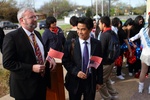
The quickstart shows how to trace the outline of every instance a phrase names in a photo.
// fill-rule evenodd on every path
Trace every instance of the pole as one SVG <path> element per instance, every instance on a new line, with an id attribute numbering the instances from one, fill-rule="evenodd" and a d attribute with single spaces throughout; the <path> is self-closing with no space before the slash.
<path id="1" fill-rule="evenodd" d="M 145 22 L 148 22 L 149 15 L 148 14 L 150 11 L 149 12 L 150 6 L 150 0 L 147 0 L 146 3 L 147 7 L 146 8 L 146 18 Z"/>
<path id="2" fill-rule="evenodd" d="M 96 23 L 98 19 L 97 16 L 98 18 L 98 11 L 97 4 L 97 0 L 96 1 Z"/>
<path id="3" fill-rule="evenodd" d="M 92 0 L 91 1 L 91 12 L 93 18 L 93 5 Z"/>
<path id="4" fill-rule="evenodd" d="M 110 2 L 112 1 L 109 0 L 108 9 L 108 16 L 110 16 Z"/>
<path id="5" fill-rule="evenodd" d="M 103 0 L 102 0 L 101 11 L 102 16 L 104 16 L 103 4 Z"/>

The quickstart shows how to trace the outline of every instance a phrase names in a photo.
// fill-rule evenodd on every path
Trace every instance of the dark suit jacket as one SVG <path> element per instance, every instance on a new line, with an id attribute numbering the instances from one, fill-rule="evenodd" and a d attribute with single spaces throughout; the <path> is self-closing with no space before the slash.
<path id="1" fill-rule="evenodd" d="M 71 52 L 71 42 L 72 44 L 71 40 L 68 40 L 65 45 L 64 51 L 64 55 L 62 61 L 64 66 L 67 71 L 67 73 L 65 79 L 65 84 L 66 88 L 68 91 L 76 94 L 81 79 L 77 77 L 78 72 L 81 71 L 82 67 L 82 59 L 80 47 L 79 40 L 77 37 L 76 40 L 74 47 L 73 54 L 73 58 L 72 56 L 70 52 Z M 97 70 L 93 68 L 91 68 L 91 75 L 92 73 L 91 83 L 88 83 L 92 85 L 92 90 L 91 90 L 94 94 L 95 92 L 96 87 L 96 83 L 98 84 L 102 84 L 103 82 L 103 72 L 102 63 L 98 68 Z M 93 38 L 91 38 L 91 56 L 97 56 L 102 57 L 101 50 L 101 45 L 100 41 L 97 40 Z"/>
<path id="2" fill-rule="evenodd" d="M 45 93 L 46 89 L 46 79 L 49 73 L 49 71 L 46 67 L 46 73 L 45 77 L 41 77 L 41 75 L 32 71 L 32 66 L 37 63 L 34 51 L 28 37 L 22 28 L 20 28 L 7 34 L 6 35 L 4 39 L 3 46 L 3 65 L 6 69 L 10 70 L 10 95 L 15 98 L 20 99 L 26 99 L 35 98 L 35 100 L 44 100 Z M 34 31 L 36 35 L 40 40 L 43 43 L 39 32 L 35 31 Z M 39 99 L 39 98 L 43 98 L 44 99 Z"/>
<path id="3" fill-rule="evenodd" d="M 2 48 L 3 40 L 5 35 L 3 29 L 4 28 L 0 28 L 0 49 L 2 53 Z"/>
<path id="4" fill-rule="evenodd" d="M 67 40 L 74 38 L 74 39 L 78 37 L 78 35 L 77 31 L 73 30 L 70 30 L 67 36 Z"/>

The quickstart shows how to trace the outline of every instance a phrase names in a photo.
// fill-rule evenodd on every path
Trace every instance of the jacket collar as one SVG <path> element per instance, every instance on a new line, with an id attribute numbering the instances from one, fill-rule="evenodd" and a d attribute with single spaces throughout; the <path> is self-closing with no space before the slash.
<path id="1" fill-rule="evenodd" d="M 107 27 L 109 28 L 105 28 L 105 30 L 103 30 L 103 34 L 104 33 L 107 31 L 111 30 L 111 27 Z"/>

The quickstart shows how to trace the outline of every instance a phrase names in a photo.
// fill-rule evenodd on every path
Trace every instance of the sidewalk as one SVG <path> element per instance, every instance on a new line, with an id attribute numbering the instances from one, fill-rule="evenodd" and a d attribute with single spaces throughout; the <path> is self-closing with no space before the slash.
<path id="1" fill-rule="evenodd" d="M 145 82 L 145 92 L 144 90 L 143 94 L 139 94 L 138 91 L 138 83 L 139 79 L 128 76 L 128 71 L 127 73 L 128 69 L 127 68 L 123 68 L 123 72 L 126 74 L 125 78 L 126 78 L 125 80 L 121 80 L 117 79 L 113 74 L 112 79 L 112 80 L 116 82 L 113 84 L 116 89 L 117 90 L 119 94 L 117 95 L 119 96 L 118 100 L 150 100 L 150 95 L 148 95 L 148 90 L 147 90 L 149 82 L 150 84 L 150 79 L 147 79 Z M 15 100 L 9 96 L 9 94 L 1 98 L 0 99 L 1 100 Z M 94 100 L 101 100 L 101 97 L 98 91 L 96 94 L 96 99 Z M 70 100 L 68 98 L 68 94 L 66 90 L 65 91 L 66 100 Z"/>
<path id="2" fill-rule="evenodd" d="M 114 86 L 119 93 L 119 99 L 117 100 L 132 100 L 130 99 L 134 94 L 136 90 L 137 92 L 137 88 L 138 84 L 137 79 L 127 79 L 129 80 L 119 81 L 121 80 L 116 80 L 116 84 L 115 82 Z M 0 99 L 1 100 L 15 100 L 9 96 L 9 94 L 1 98 Z M 101 97 L 98 91 L 96 94 L 96 99 L 94 100 L 101 100 Z M 68 100 L 68 96 L 67 91 L 65 91 L 66 94 L 64 95 L 67 95 L 66 98 L 66 100 Z M 139 100 L 137 99 L 131 99 L 134 100 Z M 143 100 L 142 98 L 141 100 Z M 146 100 L 145 98 L 144 100 Z"/>
<path id="3" fill-rule="evenodd" d="M 10 94 L 3 96 L 5 97 L 0 98 L 0 100 L 16 100 L 12 98 L 8 95 Z"/>
<path id="4" fill-rule="evenodd" d="M 112 80 L 116 82 L 113 84 L 117 91 L 118 91 L 119 95 L 119 100 L 131 100 L 131 96 L 132 97 L 135 93 L 136 92 L 137 92 L 138 83 L 138 79 L 132 78 L 134 77 L 129 77 L 127 72 L 125 72 L 129 69 L 126 68 L 123 68 L 124 73 L 126 74 L 125 78 L 127 79 L 123 80 L 120 80 L 115 77 L 115 75 L 112 76 Z M 9 96 L 9 94 L 1 98 L 0 99 L 1 100 L 15 100 Z M 96 92 L 96 99 L 94 100 L 101 100 L 101 96 L 100 96 L 99 92 Z M 65 92 L 66 100 L 68 100 L 68 93 L 65 89 Z M 138 99 L 133 99 L 132 100 L 136 100 Z M 145 98 L 144 100 L 146 100 Z"/>

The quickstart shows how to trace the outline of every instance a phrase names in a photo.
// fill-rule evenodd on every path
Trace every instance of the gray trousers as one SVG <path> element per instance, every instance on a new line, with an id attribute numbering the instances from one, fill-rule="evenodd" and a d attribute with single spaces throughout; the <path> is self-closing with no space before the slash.
<path id="1" fill-rule="evenodd" d="M 103 65 L 103 83 L 102 87 L 101 87 L 99 92 L 100 92 L 101 97 L 105 100 L 111 100 L 112 95 L 113 96 L 116 96 L 118 94 L 116 90 L 112 87 L 112 85 L 110 81 L 110 76 L 112 72 L 113 66 L 114 68 L 114 63 L 110 64 L 112 65 Z"/>

